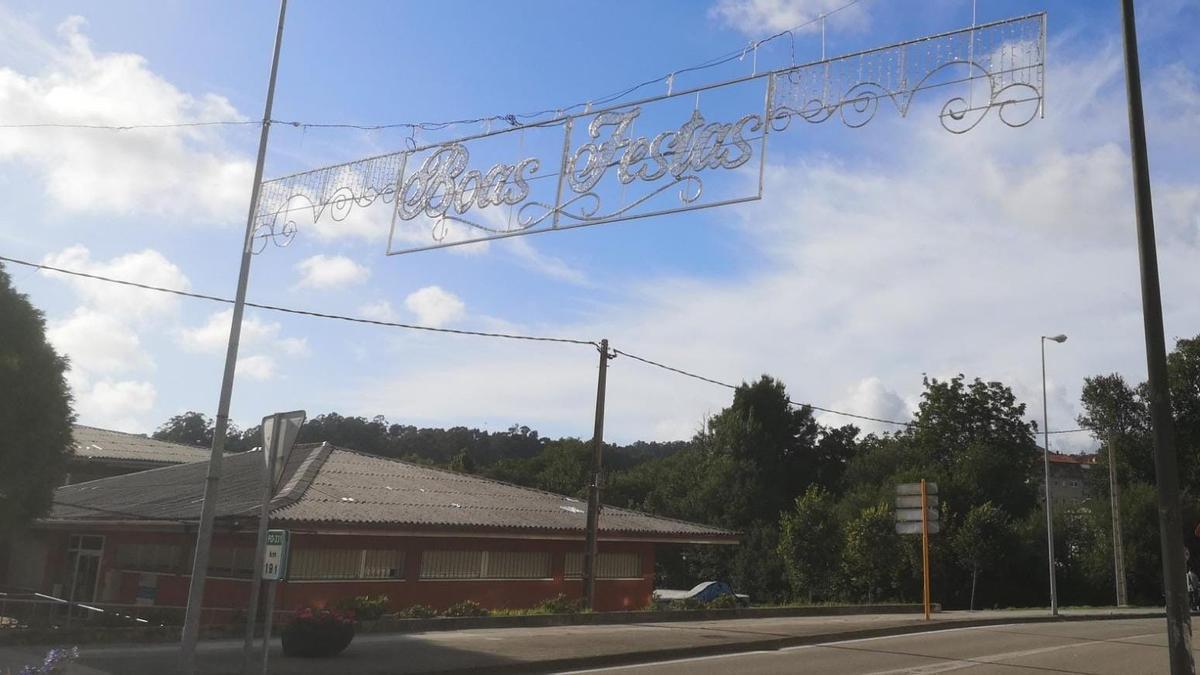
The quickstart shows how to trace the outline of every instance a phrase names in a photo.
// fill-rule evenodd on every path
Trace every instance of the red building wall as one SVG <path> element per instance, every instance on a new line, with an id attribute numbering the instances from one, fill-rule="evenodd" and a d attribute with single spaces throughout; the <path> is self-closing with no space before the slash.
<path id="1" fill-rule="evenodd" d="M 391 536 L 384 534 L 329 535 L 293 531 L 291 550 L 306 548 L 335 549 L 392 549 L 405 551 L 405 578 L 384 580 L 291 581 L 279 583 L 275 608 L 285 610 L 334 604 L 343 597 L 388 595 L 391 607 L 397 610 L 419 604 L 441 609 L 470 599 L 489 609 L 525 609 L 561 594 L 578 599 L 584 594 L 581 580 L 564 578 L 565 554 L 582 550 L 583 542 L 546 539 L 512 539 L 481 537 Z M 95 601 L 136 605 L 142 583 L 153 577 L 152 605 L 160 607 L 184 607 L 191 575 L 119 570 L 116 565 L 116 550 L 123 544 L 179 544 L 189 551 L 194 542 L 193 533 L 126 531 L 90 531 L 86 533 L 106 535 Z M 549 551 L 552 577 L 545 579 L 504 580 L 496 579 L 420 580 L 421 553 L 426 550 Z M 641 555 L 641 578 L 597 580 L 597 611 L 641 609 L 649 604 L 654 581 L 654 544 L 638 542 L 601 542 L 600 552 L 633 552 Z M 249 601 L 249 579 L 207 578 L 204 606 L 244 611 Z M 54 582 L 69 586 L 69 571 L 65 569 L 66 543 L 70 532 L 44 532 L 49 543 L 43 592 L 49 592 Z M 254 548 L 253 532 L 233 534 L 217 533 L 212 546 Z M 232 612 L 213 612 L 205 621 L 220 621 Z"/>

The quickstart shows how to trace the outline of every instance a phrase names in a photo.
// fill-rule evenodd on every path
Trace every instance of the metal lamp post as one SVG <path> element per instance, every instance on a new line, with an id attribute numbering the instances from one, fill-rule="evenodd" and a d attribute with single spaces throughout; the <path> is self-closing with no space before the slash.
<path id="1" fill-rule="evenodd" d="M 1053 524 L 1053 515 L 1050 476 L 1050 453 L 1048 435 L 1048 411 L 1046 381 L 1045 354 L 1045 341 L 1050 340 L 1060 344 L 1068 340 L 1066 335 L 1060 334 L 1052 337 L 1041 336 L 1041 349 L 1043 396 L 1044 467 L 1045 510 L 1046 516 L 1050 599 L 1052 615 L 1058 616 L 1058 609 L 1056 583 Z"/>

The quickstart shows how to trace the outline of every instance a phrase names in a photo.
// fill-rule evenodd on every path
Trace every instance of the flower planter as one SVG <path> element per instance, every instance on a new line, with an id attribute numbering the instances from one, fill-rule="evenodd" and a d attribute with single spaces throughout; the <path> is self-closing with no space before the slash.
<path id="1" fill-rule="evenodd" d="M 307 657 L 332 657 L 344 651 L 352 641 L 355 633 L 353 618 L 346 615 L 328 610 L 315 611 L 303 610 L 297 614 L 295 620 L 284 628 L 281 635 L 283 651 L 286 656 Z"/>

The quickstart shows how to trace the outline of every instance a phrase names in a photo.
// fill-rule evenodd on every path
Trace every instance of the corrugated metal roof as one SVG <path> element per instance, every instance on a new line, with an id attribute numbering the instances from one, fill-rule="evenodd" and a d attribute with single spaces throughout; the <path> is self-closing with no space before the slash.
<path id="1" fill-rule="evenodd" d="M 375 528 L 481 528 L 506 530 L 584 532 L 586 505 L 579 500 L 475 476 L 446 471 L 329 446 L 297 445 L 282 478 L 282 487 L 273 501 L 272 520 L 318 525 L 365 526 Z M 55 495 L 56 504 L 48 520 L 74 519 L 97 520 L 126 519 L 197 520 L 207 466 L 206 462 L 152 470 L 58 488 Z M 600 520 L 601 532 L 634 536 L 730 540 L 735 534 L 718 528 L 606 506 Z M 260 451 L 226 456 L 217 514 L 221 517 L 255 514 L 259 497 L 262 463 Z"/>
<path id="2" fill-rule="evenodd" d="M 145 436 L 80 425 L 74 425 L 73 435 L 75 443 L 74 456 L 82 458 L 134 461 L 164 465 L 203 461 L 209 459 L 209 449 L 157 440 Z"/>

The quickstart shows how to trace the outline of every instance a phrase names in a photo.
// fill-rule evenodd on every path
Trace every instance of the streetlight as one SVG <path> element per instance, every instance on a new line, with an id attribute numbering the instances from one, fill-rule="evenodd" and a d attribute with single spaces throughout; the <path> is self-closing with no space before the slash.
<path id="1" fill-rule="evenodd" d="M 1043 414 L 1045 507 L 1047 527 L 1047 539 L 1051 612 L 1054 617 L 1058 615 L 1056 583 L 1051 489 L 1050 476 L 1050 454 L 1048 436 L 1048 423 L 1045 358 L 1045 341 L 1050 340 L 1061 344 L 1067 340 L 1067 336 L 1063 334 L 1050 337 L 1041 336 L 1042 379 L 1043 389 Z"/>

